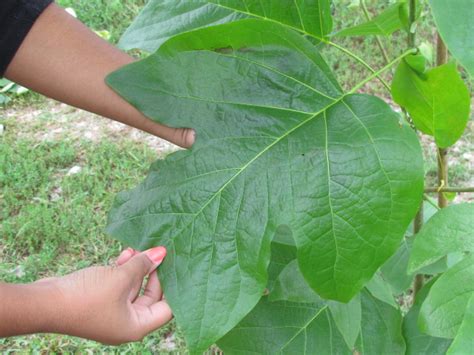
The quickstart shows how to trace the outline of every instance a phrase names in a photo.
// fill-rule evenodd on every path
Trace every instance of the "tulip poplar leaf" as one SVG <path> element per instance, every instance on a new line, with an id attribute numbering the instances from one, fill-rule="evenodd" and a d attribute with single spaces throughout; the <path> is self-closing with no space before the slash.
<path id="1" fill-rule="evenodd" d="M 192 149 L 175 153 L 153 164 L 148 176 L 137 188 L 118 195 L 110 215 L 107 233 L 133 247 L 142 250 L 158 245 L 165 245 L 169 252 L 159 272 L 164 292 L 192 352 L 202 352 L 232 329 L 257 305 L 267 286 L 272 237 L 280 226 L 286 226 L 294 241 L 298 266 L 307 284 L 323 298 L 346 302 L 359 292 L 376 271 L 396 250 L 421 201 L 423 185 L 423 170 L 421 150 L 415 134 L 385 102 L 373 96 L 343 93 L 330 70 L 314 45 L 292 29 L 270 21 L 248 19 L 213 27 L 208 27 L 174 37 L 162 45 L 156 53 L 143 60 L 129 65 L 110 75 L 107 81 L 117 92 L 151 119 L 176 127 L 193 127 L 198 137 Z M 309 308 L 316 313 L 330 314 L 314 305 Z"/>

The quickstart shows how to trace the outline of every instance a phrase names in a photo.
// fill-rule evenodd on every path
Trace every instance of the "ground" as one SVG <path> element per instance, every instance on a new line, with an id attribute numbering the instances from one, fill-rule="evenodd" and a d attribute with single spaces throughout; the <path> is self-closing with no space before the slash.
<path id="1" fill-rule="evenodd" d="M 108 211 L 116 193 L 136 185 L 144 176 L 151 162 L 166 155 L 177 148 L 169 143 L 136 130 L 31 93 L 15 99 L 0 112 L 0 280 L 10 282 L 28 282 L 47 276 L 62 275 L 87 266 L 111 263 L 121 250 L 121 245 L 103 233 Z M 183 337 L 172 323 L 146 338 L 142 343 L 126 345 L 117 348 L 105 347 L 94 342 L 56 335 L 38 335 L 0 340 L 0 352 L 19 353 L 26 352 L 128 352 L 155 353 L 184 352 Z M 60 4 L 75 7 L 80 18 L 96 30 L 110 30 L 112 43 L 116 41 L 122 31 L 144 1 L 111 1 L 106 6 L 104 1 L 62 0 Z M 472 186 L 474 159 L 473 148 L 474 125 L 472 119 L 462 140 L 449 150 L 450 168 L 450 185 L 455 186 Z M 345 87 L 350 87 L 366 73 L 352 62 L 328 51 L 326 55 Z M 379 68 L 383 63 L 374 40 L 346 39 L 340 42 L 350 47 L 364 57 L 370 56 L 370 63 Z M 426 163 L 427 185 L 435 186 L 436 164 L 435 145 L 430 137 L 422 137 Z M 404 35 L 399 34 L 388 47 L 391 57 L 396 57 Z M 364 91 L 377 93 L 388 101 L 388 94 L 375 82 L 365 86 Z M 362 20 L 355 10 L 345 8 L 343 16 L 357 22 Z M 455 196 L 456 202 L 474 199 L 474 194 L 463 194 Z M 434 31 L 420 28 L 425 40 L 432 40 Z M 335 3 L 348 3 L 351 1 L 335 1 Z M 123 16 L 125 12 L 132 15 Z"/>

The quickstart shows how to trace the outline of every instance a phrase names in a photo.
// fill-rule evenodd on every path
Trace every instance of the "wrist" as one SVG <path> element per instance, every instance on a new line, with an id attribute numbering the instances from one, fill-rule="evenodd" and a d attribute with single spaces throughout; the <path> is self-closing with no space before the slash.
<path id="1" fill-rule="evenodd" d="M 56 307 L 60 298 L 56 289 L 50 281 L 27 284 L 0 284 L 0 293 L 2 301 L 0 305 L 0 337 L 4 337 L 36 333 L 53 332 L 57 325 L 58 314 L 60 313 Z"/>

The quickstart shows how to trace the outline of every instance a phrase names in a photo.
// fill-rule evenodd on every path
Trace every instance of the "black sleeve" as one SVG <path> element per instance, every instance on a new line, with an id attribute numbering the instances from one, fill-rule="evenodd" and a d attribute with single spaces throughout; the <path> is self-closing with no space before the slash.
<path id="1" fill-rule="evenodd" d="M 54 0 L 0 0 L 0 77 L 2 77 L 8 66 L 11 61 L 36 20 L 46 7 L 51 4 Z"/>

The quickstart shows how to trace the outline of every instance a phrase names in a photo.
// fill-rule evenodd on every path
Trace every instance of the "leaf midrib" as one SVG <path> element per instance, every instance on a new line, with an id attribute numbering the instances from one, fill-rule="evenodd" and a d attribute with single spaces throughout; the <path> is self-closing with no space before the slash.
<path id="1" fill-rule="evenodd" d="M 303 34 L 311 37 L 320 41 L 324 43 L 327 43 L 326 39 L 325 39 L 314 34 L 308 32 L 302 28 L 299 28 L 286 23 L 280 22 L 274 19 L 266 17 L 264 14 L 264 16 L 239 9 L 237 9 L 227 6 L 211 1 L 207 0 L 207 2 L 213 4 L 218 7 L 237 12 L 253 17 L 261 19 L 275 23 L 292 29 Z M 319 11 L 319 16 L 321 16 L 321 11 Z M 322 22 L 320 22 L 320 26 L 322 27 Z"/>

